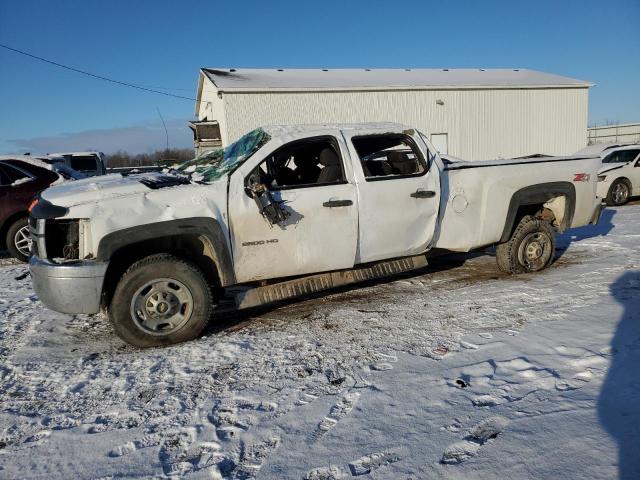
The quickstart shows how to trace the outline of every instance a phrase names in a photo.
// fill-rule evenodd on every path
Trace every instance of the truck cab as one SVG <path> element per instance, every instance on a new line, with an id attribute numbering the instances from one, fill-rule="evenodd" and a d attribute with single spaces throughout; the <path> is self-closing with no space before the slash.
<path id="1" fill-rule="evenodd" d="M 52 153 L 47 155 L 53 158 L 61 158 L 67 166 L 72 169 L 83 174 L 88 177 L 102 175 L 106 174 L 106 170 L 104 157 L 105 157 L 104 153 L 95 151 L 88 151 L 84 152 L 70 152 Z"/>

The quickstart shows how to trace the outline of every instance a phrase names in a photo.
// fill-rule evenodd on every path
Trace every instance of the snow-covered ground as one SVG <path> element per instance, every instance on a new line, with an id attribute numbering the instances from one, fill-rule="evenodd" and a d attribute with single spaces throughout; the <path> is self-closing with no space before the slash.
<path id="1" fill-rule="evenodd" d="M 43 308 L 34 294 L 24 266 L 0 258 L 0 478 L 162 478 L 173 475 L 190 478 L 330 479 L 351 477 L 384 479 L 557 478 L 640 478 L 640 204 L 606 210 L 599 226 L 579 229 L 559 237 L 556 265 L 541 274 L 511 277 L 499 274 L 490 254 L 444 259 L 423 272 L 225 319 L 197 341 L 168 348 L 137 350 L 118 341 L 104 317 L 58 315 Z"/>

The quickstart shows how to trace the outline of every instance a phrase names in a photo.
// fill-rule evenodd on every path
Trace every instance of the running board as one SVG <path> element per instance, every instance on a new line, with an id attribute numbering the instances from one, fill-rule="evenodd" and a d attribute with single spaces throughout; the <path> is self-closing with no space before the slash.
<path id="1" fill-rule="evenodd" d="M 346 285 L 389 276 L 422 268 L 428 264 L 425 254 L 393 260 L 382 261 L 351 269 L 311 275 L 270 285 L 250 289 L 236 294 L 236 305 L 238 309 L 244 309 L 302 296 Z"/>

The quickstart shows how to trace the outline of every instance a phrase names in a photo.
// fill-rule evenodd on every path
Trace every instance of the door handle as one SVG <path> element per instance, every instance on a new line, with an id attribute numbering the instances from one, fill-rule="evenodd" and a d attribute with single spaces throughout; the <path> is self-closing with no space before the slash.
<path id="1" fill-rule="evenodd" d="M 333 199 L 323 203 L 323 206 L 326 207 L 330 208 L 339 207 L 349 206 L 353 205 L 353 201 L 349 200 L 333 200 Z"/>
<path id="2" fill-rule="evenodd" d="M 411 197 L 416 198 L 431 198 L 435 197 L 436 193 L 437 192 L 427 190 L 419 189 L 415 192 L 410 194 Z"/>

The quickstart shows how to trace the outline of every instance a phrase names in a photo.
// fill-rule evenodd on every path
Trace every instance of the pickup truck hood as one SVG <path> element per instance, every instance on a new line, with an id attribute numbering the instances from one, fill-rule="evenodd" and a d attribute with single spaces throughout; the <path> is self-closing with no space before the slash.
<path id="1" fill-rule="evenodd" d="M 89 178 L 66 183 L 49 188 L 41 194 L 42 198 L 56 205 L 67 207 L 114 198 L 150 192 L 156 189 L 188 182 L 180 177 L 159 173 L 148 173 L 136 175 L 123 176 L 119 174 L 113 174 Z"/>

